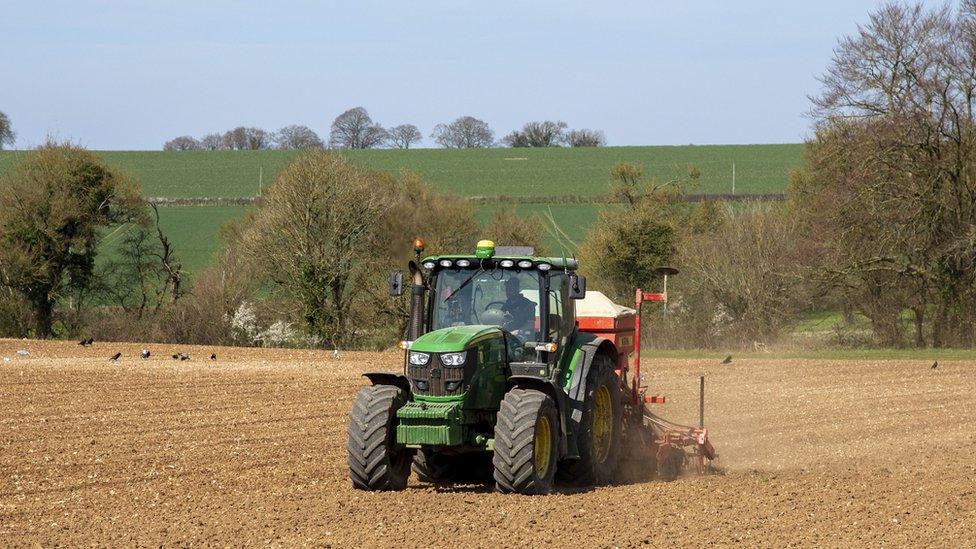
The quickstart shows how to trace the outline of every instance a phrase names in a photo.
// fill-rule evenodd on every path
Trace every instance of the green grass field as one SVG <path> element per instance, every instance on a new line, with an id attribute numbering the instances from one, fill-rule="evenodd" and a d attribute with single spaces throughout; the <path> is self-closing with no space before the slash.
<path id="1" fill-rule="evenodd" d="M 790 170 L 803 163 L 803 144 L 780 145 L 736 145 L 523 149 L 482 149 L 454 150 L 434 149 L 345 151 L 350 158 L 380 170 L 393 171 L 407 170 L 417 172 L 437 188 L 466 196 L 511 196 L 598 195 L 605 192 L 611 167 L 617 163 L 625 161 L 644 165 L 649 175 L 661 181 L 672 179 L 689 165 L 697 166 L 702 174 L 699 187 L 688 192 L 731 193 L 732 162 L 736 164 L 736 193 L 782 192 L 786 187 Z M 235 197 L 256 195 L 261 182 L 270 183 L 276 174 L 296 153 L 292 151 L 201 151 L 179 152 L 145 151 L 100 151 L 106 161 L 138 177 L 145 196 L 188 197 Z M 0 174 L 10 168 L 19 152 L 0 152 Z"/>
<path id="2" fill-rule="evenodd" d="M 243 216 L 249 206 L 170 206 L 159 208 L 161 226 L 165 235 L 171 240 L 174 249 L 179 256 L 185 270 L 191 273 L 198 272 L 209 264 L 220 247 L 218 232 L 221 226 L 229 220 Z M 111 255 L 125 233 L 127 226 L 110 233 L 103 239 L 99 257 Z"/>
<path id="3" fill-rule="evenodd" d="M 431 149 L 348 151 L 342 152 L 354 160 L 380 170 L 395 172 L 406 170 L 419 173 L 436 188 L 465 196 L 505 197 L 533 197 L 541 203 L 515 205 L 519 213 L 553 217 L 569 240 L 579 244 L 601 210 L 612 206 L 596 203 L 574 204 L 544 202 L 547 197 L 569 195 L 597 196 L 606 191 L 612 166 L 625 161 L 643 165 L 649 176 L 661 182 L 685 173 L 688 165 L 697 166 L 703 174 L 697 186 L 686 190 L 691 193 L 730 193 L 733 162 L 736 166 L 736 193 L 772 193 L 785 191 L 790 170 L 803 164 L 803 144 L 779 145 L 733 145 L 526 149 L 480 149 L 458 150 Z M 107 162 L 139 178 L 144 196 L 173 197 L 244 197 L 257 195 L 260 184 L 271 184 L 277 172 L 298 153 L 291 151 L 107 151 L 99 152 Z M 219 246 L 217 231 L 225 221 L 243 214 L 247 207 L 225 206 L 161 206 L 162 225 L 191 273 L 206 266 Z M 564 236 L 556 237 L 557 231 L 547 220 L 544 240 L 550 254 L 574 253 Z M 0 150 L 0 175 L 8 171 L 23 152 Z M 479 219 L 487 221 L 496 205 L 483 203 L 478 210 Z"/>

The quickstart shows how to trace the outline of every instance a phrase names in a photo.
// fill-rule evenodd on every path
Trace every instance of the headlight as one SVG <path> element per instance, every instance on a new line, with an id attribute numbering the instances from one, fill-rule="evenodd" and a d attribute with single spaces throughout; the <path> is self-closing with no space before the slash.
<path id="1" fill-rule="evenodd" d="M 547 271 L 551 269 L 551 265 L 546 263 L 541 263 L 536 267 L 541 271 Z"/>
<path id="2" fill-rule="evenodd" d="M 466 268 L 470 266 L 470 261 L 466 259 L 459 259 L 461 260 L 457 260 L 456 264 L 457 266 L 462 268 Z"/>
<path id="3" fill-rule="evenodd" d="M 411 352 L 409 356 L 409 360 L 410 364 L 418 366 L 422 366 L 427 364 L 430 360 L 430 356 L 428 353 L 416 352 Z"/>
<path id="4" fill-rule="evenodd" d="M 528 260 L 522 260 L 518 262 L 518 267 L 523 269 L 527 269 L 531 267 L 532 266 L 532 262 Z"/>
<path id="5" fill-rule="evenodd" d="M 431 270 L 435 268 L 436 264 L 431 261 L 427 261 L 429 262 L 425 262 L 421 265 L 426 269 Z"/>
<path id="6" fill-rule="evenodd" d="M 452 265 L 452 261 L 447 259 L 443 259 L 439 261 L 440 266 L 445 267 L 451 267 Z"/>
<path id="7" fill-rule="evenodd" d="M 460 366 L 464 364 L 466 357 L 466 352 L 459 352 L 455 353 L 449 353 L 441 354 L 440 357 L 441 362 L 446 366 Z"/>
<path id="8" fill-rule="evenodd" d="M 500 266 L 504 268 L 510 268 L 514 266 L 514 262 L 511 260 L 504 260 L 500 261 Z"/>

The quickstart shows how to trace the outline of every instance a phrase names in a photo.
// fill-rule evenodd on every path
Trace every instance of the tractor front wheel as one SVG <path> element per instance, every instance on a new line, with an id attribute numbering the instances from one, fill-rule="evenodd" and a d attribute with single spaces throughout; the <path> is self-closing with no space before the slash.
<path id="1" fill-rule="evenodd" d="M 541 494 L 551 491 L 554 479 L 558 449 L 559 420 L 555 405 L 551 398 L 541 391 L 524 389 L 513 389 L 506 393 L 497 416 L 494 434 L 494 451 L 493 462 L 496 487 L 502 493 Z"/>
<path id="2" fill-rule="evenodd" d="M 355 399 L 349 422 L 347 444 L 349 473 L 354 488 L 362 490 L 401 490 L 406 487 L 413 451 L 396 443 L 395 430 L 396 411 L 406 403 L 407 395 L 401 388 L 387 385 L 374 385 L 360 390 Z"/>

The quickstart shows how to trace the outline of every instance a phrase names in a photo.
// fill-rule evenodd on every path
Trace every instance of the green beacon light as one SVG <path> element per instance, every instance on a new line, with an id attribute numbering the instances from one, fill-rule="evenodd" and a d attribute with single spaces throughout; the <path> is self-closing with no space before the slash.
<path id="1" fill-rule="evenodd" d="M 477 243 L 476 252 L 476 257 L 480 259 L 484 259 L 491 258 L 494 254 L 494 242 L 490 240 L 482 240 Z"/>

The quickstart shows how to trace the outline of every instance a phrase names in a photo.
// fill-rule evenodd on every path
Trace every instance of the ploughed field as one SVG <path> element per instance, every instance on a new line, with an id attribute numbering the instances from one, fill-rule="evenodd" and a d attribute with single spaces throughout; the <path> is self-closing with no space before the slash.
<path id="1" fill-rule="evenodd" d="M 72 343 L 0 340 L 0 539 L 6 545 L 309 544 L 343 546 L 482 546 L 537 545 L 624 546 L 666 542 L 685 544 L 931 545 L 973 546 L 976 533 L 976 362 L 941 361 L 938 370 L 918 360 L 815 360 L 739 359 L 724 367 L 713 361 L 674 359 L 649 361 L 648 384 L 670 400 L 657 410 L 667 419 L 696 422 L 698 374 L 707 374 L 706 418 L 724 473 L 585 490 L 560 489 L 550 496 L 504 496 L 475 485 L 436 489 L 413 481 L 400 493 L 365 493 L 352 490 L 346 476 L 345 433 L 348 410 L 364 370 L 399 368 L 399 353 L 344 353 L 338 361 L 328 352 L 146 345 L 154 352 L 149 361 L 137 358 L 142 345 L 101 343 L 85 349 Z M 190 361 L 173 361 L 169 354 L 189 352 Z M 107 359 L 118 350 L 124 353 L 118 364 Z"/>

